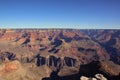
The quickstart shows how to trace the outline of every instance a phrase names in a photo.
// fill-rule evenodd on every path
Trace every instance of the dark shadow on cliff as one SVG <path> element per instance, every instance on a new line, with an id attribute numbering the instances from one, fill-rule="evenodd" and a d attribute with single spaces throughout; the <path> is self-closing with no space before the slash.
<path id="1" fill-rule="evenodd" d="M 79 73 L 77 74 L 66 76 L 61 76 L 63 77 L 58 76 L 58 72 L 53 71 L 50 76 L 51 77 L 46 78 L 48 77 L 46 77 L 41 80 L 80 80 L 81 75 L 82 76 L 91 77 L 95 77 L 96 74 L 101 74 L 105 76 L 108 80 L 120 80 L 120 74 L 117 76 L 110 75 L 104 71 L 100 70 L 100 66 L 101 68 L 100 63 L 99 61 L 92 61 L 91 63 L 82 65 L 80 66 Z"/>
<path id="2" fill-rule="evenodd" d="M 49 78 L 44 78 L 41 80 L 80 80 L 79 75 L 77 74 L 73 75 L 65 76 L 62 77 L 58 76 L 58 72 L 54 71 L 53 71 L 50 76 Z"/>
<path id="3" fill-rule="evenodd" d="M 100 70 L 100 66 L 101 68 L 100 63 L 99 61 L 94 61 L 88 64 L 82 65 L 81 64 L 79 71 L 79 76 L 93 77 L 97 74 L 99 73 L 103 75 L 109 80 L 120 80 L 120 73 L 118 76 L 114 76 L 110 75 L 104 71 Z"/>

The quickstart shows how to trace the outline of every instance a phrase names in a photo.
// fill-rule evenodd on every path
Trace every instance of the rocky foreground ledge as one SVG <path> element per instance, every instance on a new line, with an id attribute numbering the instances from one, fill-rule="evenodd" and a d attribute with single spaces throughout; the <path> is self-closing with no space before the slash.
<path id="1" fill-rule="evenodd" d="M 95 77 L 91 78 L 90 78 L 83 76 L 80 77 L 80 80 L 107 80 L 107 78 L 106 78 L 101 74 L 96 74 Z"/>
<path id="2" fill-rule="evenodd" d="M 119 75 L 120 71 L 119 72 L 120 68 L 118 70 L 118 67 L 113 65 L 109 65 L 104 62 L 94 61 L 90 63 L 85 65 L 81 65 L 78 72 L 77 71 L 75 67 L 69 67 L 65 66 L 60 70 L 53 70 L 52 67 L 53 66 L 49 67 L 47 65 L 43 65 L 38 67 L 36 65 L 36 67 L 31 64 L 28 63 L 22 64 L 17 60 L 12 60 L 14 61 L 7 61 L 1 64 L 0 65 L 0 80 L 119 80 L 120 78 L 120 73 Z M 118 71 L 113 70 L 116 69 L 117 67 Z M 114 66 L 114 68 L 111 68 L 111 66 Z M 102 66 L 103 65 L 105 66 Z"/>

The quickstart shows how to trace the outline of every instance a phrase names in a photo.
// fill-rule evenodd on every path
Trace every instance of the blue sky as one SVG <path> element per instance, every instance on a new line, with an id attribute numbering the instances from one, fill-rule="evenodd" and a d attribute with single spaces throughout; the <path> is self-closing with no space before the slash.
<path id="1" fill-rule="evenodd" d="M 0 0 L 0 28 L 68 28 L 87 29 L 93 29 L 91 28 L 98 29 L 104 29 L 115 28 L 120 29 L 120 0 Z"/>

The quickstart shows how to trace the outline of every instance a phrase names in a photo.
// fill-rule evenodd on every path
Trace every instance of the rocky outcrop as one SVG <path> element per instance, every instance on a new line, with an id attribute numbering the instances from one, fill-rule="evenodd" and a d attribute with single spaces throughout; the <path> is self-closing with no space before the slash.
<path id="1" fill-rule="evenodd" d="M 21 67 L 21 64 L 17 61 L 8 62 L 10 61 L 6 62 L 0 65 L 0 72 L 1 74 L 5 72 L 10 72 L 8 73 L 13 72 L 17 70 Z"/>
<path id="2" fill-rule="evenodd" d="M 11 61 L 1 64 L 0 65 L 0 80 L 38 80 L 36 79 L 40 80 L 44 77 L 49 77 L 51 72 L 53 71 L 48 67 L 46 65 L 39 67 L 34 67 L 29 65 L 31 64 L 27 65 L 29 64 L 26 64 L 22 65 L 24 64 L 20 65 L 22 64 L 18 61 L 17 60 Z"/>
<path id="3" fill-rule="evenodd" d="M 120 66 L 119 65 L 114 63 L 111 61 L 101 61 L 100 64 L 101 67 L 100 70 L 104 71 L 108 74 L 114 76 L 116 76 L 120 74 Z"/>
<path id="4" fill-rule="evenodd" d="M 107 80 L 107 78 L 106 78 L 101 74 L 96 74 L 95 77 L 99 80 Z"/>
<path id="5" fill-rule="evenodd" d="M 10 61 L 0 64 L 0 79 L 3 80 L 20 80 L 20 78 L 24 77 L 26 73 L 26 70 L 23 69 L 20 62 L 16 60 L 14 61 Z"/>
<path id="6" fill-rule="evenodd" d="M 80 80 L 98 80 L 95 78 L 90 78 L 83 76 L 82 77 L 81 75 Z M 102 80 L 104 80 L 103 78 Z M 100 80 L 101 80 L 101 79 L 100 78 Z"/>
<path id="7" fill-rule="evenodd" d="M 99 77 L 99 74 L 98 73 L 102 74 L 109 80 L 119 80 L 119 76 L 120 72 L 119 70 L 120 66 L 117 65 L 112 63 L 111 65 L 111 62 L 107 61 L 94 61 L 88 64 L 84 65 L 82 65 L 80 66 L 79 75 L 82 76 L 92 77 L 95 76 L 95 74 L 97 79 Z M 100 76 L 102 77 L 101 74 Z M 98 74 L 97 76 L 96 74 L 97 74 Z"/>
<path id="8" fill-rule="evenodd" d="M 107 78 L 106 78 L 101 74 L 96 74 L 94 78 L 90 78 L 83 76 L 80 77 L 80 80 L 107 80 Z"/>

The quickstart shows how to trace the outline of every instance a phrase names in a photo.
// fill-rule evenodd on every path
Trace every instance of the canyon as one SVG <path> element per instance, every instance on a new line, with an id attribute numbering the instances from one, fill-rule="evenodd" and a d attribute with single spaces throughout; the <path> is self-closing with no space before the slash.
<path id="1" fill-rule="evenodd" d="M 90 77 L 88 78 L 95 77 L 95 75 L 100 74 L 104 76 L 106 80 L 119 80 L 120 78 L 120 30 L 108 30 L 96 29 L 98 30 L 92 29 L 0 29 L 0 80 L 83 80 L 80 78 L 85 78 L 82 76 Z M 99 80 L 104 80 L 102 79 L 96 79 Z"/>

